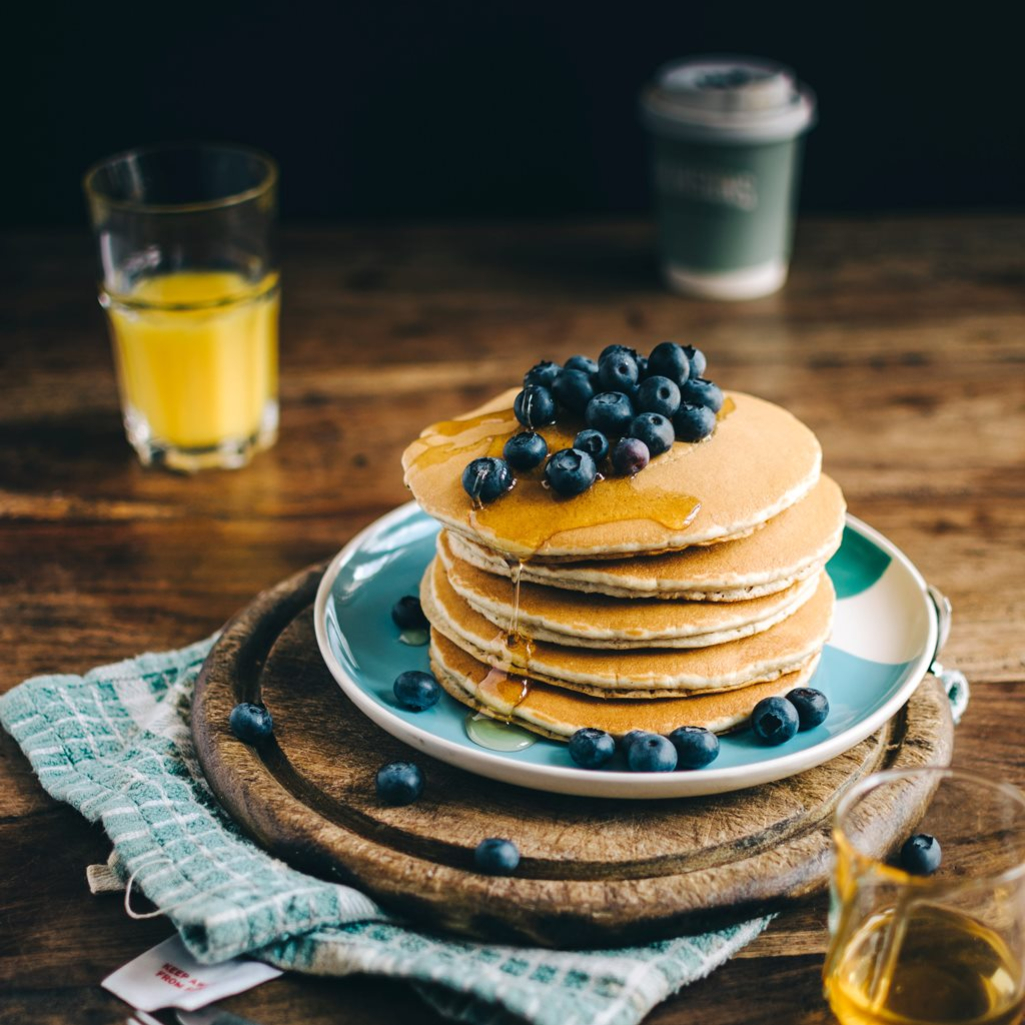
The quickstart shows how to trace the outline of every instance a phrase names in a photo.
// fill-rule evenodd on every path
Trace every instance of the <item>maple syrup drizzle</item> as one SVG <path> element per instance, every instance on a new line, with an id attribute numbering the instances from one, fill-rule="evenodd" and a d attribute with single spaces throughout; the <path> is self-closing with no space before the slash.
<path id="1" fill-rule="evenodd" d="M 518 647 L 524 641 L 519 632 L 520 601 L 522 572 L 524 567 L 524 561 L 509 559 L 508 563 L 510 571 L 510 578 L 513 584 L 514 592 L 513 612 L 509 632 L 506 638 L 506 647 L 510 649 Z"/>
<path id="2" fill-rule="evenodd" d="M 512 711 L 526 700 L 531 691 L 531 680 L 524 676 L 513 676 L 504 670 L 490 667 L 488 673 L 478 686 L 478 690 L 490 693 L 493 699 L 502 706 L 509 706 Z"/>

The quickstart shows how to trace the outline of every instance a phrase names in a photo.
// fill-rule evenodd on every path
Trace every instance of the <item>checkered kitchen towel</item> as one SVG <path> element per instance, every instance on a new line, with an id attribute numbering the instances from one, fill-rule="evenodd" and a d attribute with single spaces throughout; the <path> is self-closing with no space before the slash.
<path id="1" fill-rule="evenodd" d="M 673 992 L 712 971 L 763 930 L 770 919 L 762 917 L 724 930 L 632 948 L 568 952 L 482 944 L 433 937 L 411 929 L 357 890 L 311 878 L 272 858 L 240 834 L 215 801 L 196 761 L 188 725 L 195 680 L 212 639 L 178 651 L 142 656 L 78 676 L 56 675 L 33 678 L 0 698 L 0 722 L 18 740 L 48 793 L 101 824 L 114 844 L 114 865 L 170 917 L 190 952 L 201 962 L 217 962 L 245 954 L 294 971 L 330 975 L 364 972 L 410 980 L 430 1004 L 452 1019 L 477 1025 L 524 1021 L 541 1025 L 632 1025 Z"/>

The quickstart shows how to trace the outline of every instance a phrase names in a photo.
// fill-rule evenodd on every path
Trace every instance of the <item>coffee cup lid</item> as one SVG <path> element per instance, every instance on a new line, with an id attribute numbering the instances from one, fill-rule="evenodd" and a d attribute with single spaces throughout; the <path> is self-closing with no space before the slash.
<path id="1" fill-rule="evenodd" d="M 810 129 L 815 119 L 815 95 L 808 87 L 797 82 L 790 68 L 766 59 L 733 55 L 707 55 L 686 58 L 665 64 L 656 71 L 654 80 L 641 94 L 642 118 L 649 129 L 661 135 L 697 140 L 738 143 L 784 141 Z"/>

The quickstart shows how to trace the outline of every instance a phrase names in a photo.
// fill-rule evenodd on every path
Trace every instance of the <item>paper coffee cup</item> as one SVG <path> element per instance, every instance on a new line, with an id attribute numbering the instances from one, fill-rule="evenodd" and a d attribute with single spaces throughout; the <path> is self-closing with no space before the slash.
<path id="1" fill-rule="evenodd" d="M 685 293 L 715 299 L 746 299 L 773 293 L 784 284 L 788 270 L 801 157 L 801 136 L 815 123 L 815 95 L 783 65 L 758 58 L 735 56 L 701 56 L 664 64 L 641 96 L 641 117 L 651 136 L 653 169 L 664 273 L 670 288 Z"/>

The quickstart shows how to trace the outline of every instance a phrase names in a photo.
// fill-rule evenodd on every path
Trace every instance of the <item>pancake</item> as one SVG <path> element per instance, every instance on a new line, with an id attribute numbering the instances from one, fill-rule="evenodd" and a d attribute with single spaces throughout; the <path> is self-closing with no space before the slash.
<path id="1" fill-rule="evenodd" d="M 802 667 L 822 649 L 830 630 L 835 599 L 829 576 L 821 571 L 814 596 L 792 615 L 762 633 L 710 647 L 679 650 L 607 650 L 575 648 L 536 640 L 508 646 L 506 634 L 474 610 L 454 591 L 437 557 L 428 568 L 421 584 L 421 604 L 433 627 L 483 663 L 524 672 L 540 681 L 599 696 L 643 698 L 662 697 L 696 691 L 721 691 L 772 680 Z"/>
<path id="2" fill-rule="evenodd" d="M 513 489 L 482 508 L 474 508 L 461 483 L 462 470 L 476 457 L 501 454 L 506 439 L 522 430 L 511 409 L 516 390 L 509 391 L 468 416 L 429 426 L 402 456 L 406 484 L 425 511 L 452 529 L 498 552 L 521 558 L 540 556 L 577 560 L 678 549 L 748 533 L 796 503 L 813 488 L 820 475 L 821 451 L 814 434 L 787 411 L 767 401 L 741 393 L 728 393 L 713 436 L 698 444 L 677 443 L 634 477 L 603 479 L 579 497 L 560 498 L 544 487 L 539 469 L 519 476 Z M 571 446 L 582 419 L 539 429 L 552 452 Z"/>
<path id="3" fill-rule="evenodd" d="M 457 594 L 477 612 L 506 633 L 520 633 L 532 639 L 581 647 L 593 646 L 618 649 L 651 647 L 692 648 L 722 643 L 764 631 L 796 611 L 815 592 L 817 581 L 812 577 L 774 594 L 742 602 L 717 604 L 653 598 L 629 599 L 599 595 L 588 595 L 521 582 L 518 589 L 510 580 L 484 572 L 453 556 L 447 533 L 438 538 L 437 549 L 448 580 Z"/>
<path id="4" fill-rule="evenodd" d="M 765 697 L 786 694 L 790 689 L 807 685 L 817 663 L 817 657 L 800 670 L 780 677 L 773 681 L 718 694 L 651 700 L 600 699 L 556 688 L 534 680 L 507 676 L 472 657 L 443 635 L 433 630 L 430 653 L 432 670 L 441 685 L 456 700 L 492 718 L 516 724 L 550 739 L 566 741 L 580 728 L 598 728 L 620 738 L 634 728 L 665 734 L 682 725 L 701 726 L 719 733 L 744 725 L 757 702 Z"/>
<path id="5" fill-rule="evenodd" d="M 845 504 L 841 490 L 830 477 L 823 475 L 807 496 L 746 537 L 709 546 L 690 547 L 682 551 L 640 558 L 552 564 L 536 560 L 523 562 L 520 581 L 581 592 L 623 597 L 655 596 L 700 601 L 745 601 L 781 590 L 815 573 L 840 547 L 844 522 Z M 461 535 L 444 531 L 443 536 L 455 556 L 489 573 L 509 577 L 515 563 Z"/>

